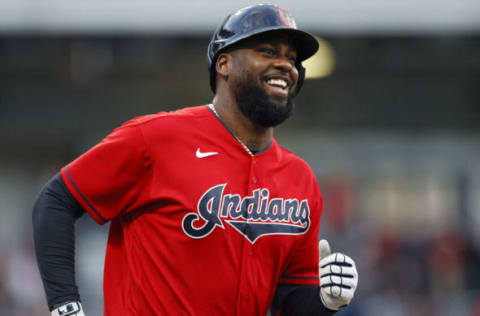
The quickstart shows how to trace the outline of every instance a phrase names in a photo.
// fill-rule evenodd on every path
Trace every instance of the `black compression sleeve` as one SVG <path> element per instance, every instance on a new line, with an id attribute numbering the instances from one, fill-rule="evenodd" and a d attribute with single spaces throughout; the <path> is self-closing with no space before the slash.
<path id="1" fill-rule="evenodd" d="M 319 286 L 299 285 L 279 284 L 277 288 L 276 294 L 272 305 L 272 309 L 274 312 L 280 310 L 280 316 L 309 316 L 313 315 L 320 316 L 333 315 L 335 311 L 328 310 L 322 303 L 319 294 L 320 291 Z"/>
<path id="2" fill-rule="evenodd" d="M 75 238 L 74 221 L 84 213 L 84 210 L 67 189 L 60 175 L 56 174 L 46 185 L 40 193 L 35 202 L 32 215 L 33 223 L 33 232 L 34 242 L 38 265 L 45 291 L 49 308 L 52 310 L 54 305 L 68 301 L 79 301 L 80 299 L 75 280 L 75 266 L 74 262 L 75 252 Z"/>

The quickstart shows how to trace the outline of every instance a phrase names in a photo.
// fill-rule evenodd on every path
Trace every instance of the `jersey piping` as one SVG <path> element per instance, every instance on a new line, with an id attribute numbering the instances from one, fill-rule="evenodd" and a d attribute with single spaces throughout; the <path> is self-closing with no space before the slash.
<path id="1" fill-rule="evenodd" d="M 225 124 L 220 117 L 216 115 L 211 108 L 207 105 L 206 106 L 207 108 L 215 117 L 229 133 L 235 140 L 238 143 L 243 147 L 243 145 L 239 140 L 233 133 Z M 254 153 L 252 152 L 253 156 L 258 155 L 263 153 L 270 149 L 273 143 L 271 140 L 270 142 L 266 147 L 266 148 L 260 151 Z"/>
<path id="2" fill-rule="evenodd" d="M 69 166 L 65 167 L 65 171 L 70 183 L 71 183 L 74 188 L 79 195 L 83 200 L 95 213 L 102 222 L 103 220 L 103 223 L 107 222 L 107 221 L 100 213 L 88 200 L 82 193 L 78 188 L 70 175 L 69 170 L 68 172 L 68 167 Z"/>

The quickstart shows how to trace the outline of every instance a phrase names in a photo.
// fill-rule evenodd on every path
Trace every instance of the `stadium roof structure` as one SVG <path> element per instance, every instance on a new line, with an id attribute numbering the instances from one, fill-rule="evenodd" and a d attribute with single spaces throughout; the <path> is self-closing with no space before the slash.
<path id="1" fill-rule="evenodd" d="M 248 5 L 253 2 L 236 0 L 226 1 L 218 0 L 204 1 L 188 0 L 166 1 L 138 0 L 134 1 L 126 0 L 109 1 L 105 0 L 46 0 L 42 1 L 28 0 L 0 0 L 0 34 L 50 34 L 89 33 L 136 34 L 140 33 L 177 35 L 188 34 L 204 34 L 212 32 L 223 17 L 232 11 Z M 480 34 L 480 5 L 478 0 L 405 0 L 401 1 L 367 0 L 360 1 L 352 0 L 316 1 L 308 0 L 278 0 L 276 4 L 289 10 L 302 28 L 327 34 L 370 35 L 401 34 Z"/>

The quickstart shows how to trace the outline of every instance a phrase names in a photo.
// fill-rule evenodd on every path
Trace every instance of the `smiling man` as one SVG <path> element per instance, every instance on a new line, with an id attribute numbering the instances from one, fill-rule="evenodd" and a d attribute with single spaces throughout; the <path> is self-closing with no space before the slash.
<path id="1" fill-rule="evenodd" d="M 268 32 L 250 37 L 232 45 L 221 54 L 217 52 L 216 62 L 214 66 L 217 78 L 215 82 L 218 86 L 217 97 L 214 101 L 214 105 L 219 108 L 223 105 L 235 104 L 243 115 L 255 126 L 269 129 L 281 123 L 291 115 L 293 110 L 293 101 L 298 83 L 299 74 L 296 68 L 296 61 L 297 57 L 296 46 L 291 37 L 281 32 Z"/>
<path id="2" fill-rule="evenodd" d="M 292 114 L 295 97 L 302 87 L 305 71 L 301 63 L 317 51 L 319 45 L 313 36 L 296 28 L 295 22 L 287 11 L 272 5 L 253 5 L 229 15 L 214 33 L 207 52 L 210 72 L 210 84 L 215 96 L 211 104 L 135 118 L 115 130 L 97 145 L 64 167 L 45 187 L 35 203 L 33 214 L 35 246 L 39 266 L 52 315 L 84 315 L 74 276 L 74 221 L 85 212 L 100 224 L 111 222 L 105 265 L 104 283 L 105 315 L 242 315 L 263 316 L 271 312 L 283 315 L 329 315 L 350 303 L 356 289 L 358 276 L 353 260 L 342 253 L 331 254 L 327 241 L 318 242 L 322 198 L 312 170 L 305 162 L 279 145 L 273 136 L 273 129 Z"/>

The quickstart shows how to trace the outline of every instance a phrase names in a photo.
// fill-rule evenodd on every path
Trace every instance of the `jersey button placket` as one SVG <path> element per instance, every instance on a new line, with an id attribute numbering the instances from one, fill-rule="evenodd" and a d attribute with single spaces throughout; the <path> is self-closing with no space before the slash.
<path id="1" fill-rule="evenodd" d="M 254 157 L 252 157 L 251 166 L 251 188 L 250 192 L 251 192 L 259 187 L 259 179 L 258 179 L 256 170 L 258 165 L 257 163 L 257 159 L 254 155 Z M 247 244 L 247 254 L 250 259 L 248 260 L 252 260 L 254 258 L 252 258 L 254 254 L 253 248 L 254 244 L 248 243 Z M 251 221 L 251 217 L 249 215 L 248 221 Z M 257 206 L 260 207 L 260 205 Z"/>
<path id="2" fill-rule="evenodd" d="M 242 251 L 243 263 L 241 280 L 240 291 L 240 303 L 237 310 L 237 316 L 249 314 L 251 306 L 249 291 L 249 266 L 254 254 L 253 249 L 252 250 L 253 245 L 245 238 L 243 242 L 243 247 Z M 258 183 L 258 179 L 255 174 L 255 166 L 257 162 L 255 157 L 252 157 L 250 164 L 250 171 L 248 185 L 248 190 L 247 194 L 251 195 L 256 188 Z M 244 215 L 247 217 L 246 221 L 249 222 L 251 221 L 251 217 L 248 213 Z M 245 229 L 249 229 L 248 227 Z"/>
<path id="3" fill-rule="evenodd" d="M 251 178 L 250 185 L 250 190 L 254 190 L 256 187 L 258 183 L 258 180 L 256 172 L 257 159 L 256 157 L 252 157 L 251 161 L 250 170 L 250 180 Z"/>

